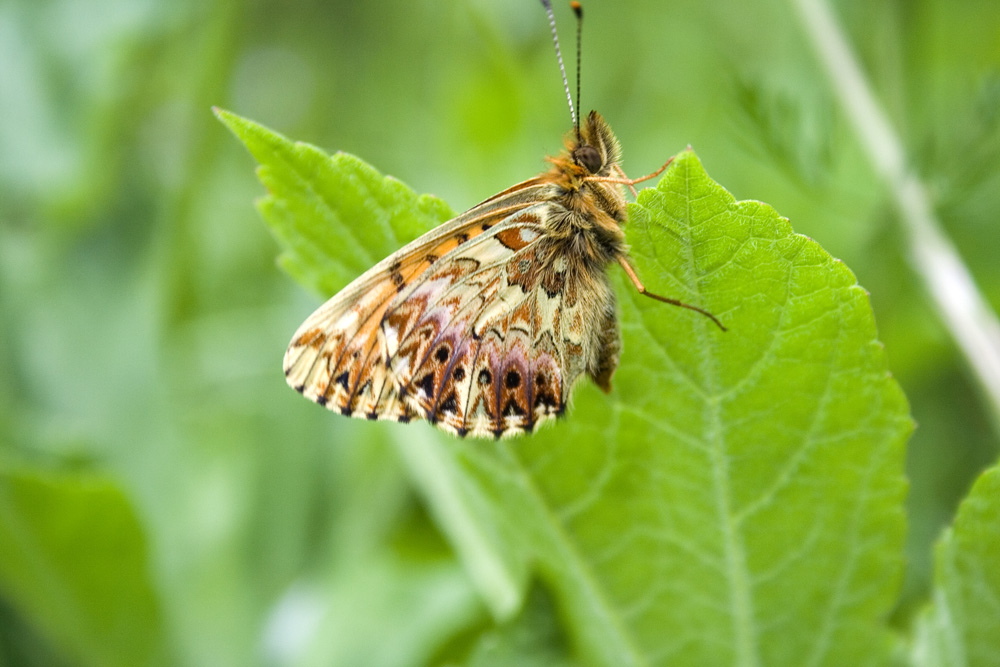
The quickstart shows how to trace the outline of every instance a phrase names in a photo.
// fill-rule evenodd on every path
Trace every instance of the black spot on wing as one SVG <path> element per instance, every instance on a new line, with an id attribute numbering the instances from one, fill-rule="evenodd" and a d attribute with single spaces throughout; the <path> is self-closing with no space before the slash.
<path id="1" fill-rule="evenodd" d="M 349 371 L 344 371 L 334 379 L 335 383 L 339 384 L 343 387 L 346 392 L 349 388 L 349 381 L 350 375 Z"/>
<path id="2" fill-rule="evenodd" d="M 511 398 L 508 401 L 504 409 L 503 414 L 505 416 L 515 416 L 520 417 L 525 415 L 524 409 L 519 405 L 515 399 Z"/>
<path id="3" fill-rule="evenodd" d="M 418 388 L 422 391 L 426 397 L 430 397 L 433 395 L 434 383 L 434 374 L 432 372 L 426 374 L 417 384 Z"/>
<path id="4" fill-rule="evenodd" d="M 550 412 L 555 408 L 559 407 L 558 403 L 552 395 L 544 392 L 540 392 L 535 396 L 534 407 L 537 408 L 543 408 L 546 412 Z"/>
<path id="5" fill-rule="evenodd" d="M 457 413 L 458 408 L 457 397 L 453 391 L 444 402 L 440 405 L 440 411 L 446 413 Z"/>
<path id="6" fill-rule="evenodd" d="M 509 389 L 514 389 L 518 387 L 521 382 L 521 378 L 519 373 L 515 370 L 509 370 L 505 377 L 505 386 Z"/>

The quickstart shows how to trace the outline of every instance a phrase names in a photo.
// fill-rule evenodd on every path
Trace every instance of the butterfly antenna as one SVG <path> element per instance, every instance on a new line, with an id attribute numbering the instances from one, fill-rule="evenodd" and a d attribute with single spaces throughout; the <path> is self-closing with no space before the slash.
<path id="1" fill-rule="evenodd" d="M 557 32 L 555 18 L 550 0 L 540 0 L 547 13 L 551 29 L 553 41 L 568 103 L 570 108 L 571 118 L 578 137 L 579 137 L 579 121 L 575 110 L 561 53 Z"/>
<path id="2" fill-rule="evenodd" d="M 569 3 L 577 19 L 577 29 L 576 52 L 577 56 L 576 79 L 576 108 L 582 110 L 580 103 L 581 95 L 581 78 L 582 28 L 583 12 L 581 3 L 575 0 Z M 579 115 L 575 120 L 575 131 L 578 144 L 581 140 Z"/>

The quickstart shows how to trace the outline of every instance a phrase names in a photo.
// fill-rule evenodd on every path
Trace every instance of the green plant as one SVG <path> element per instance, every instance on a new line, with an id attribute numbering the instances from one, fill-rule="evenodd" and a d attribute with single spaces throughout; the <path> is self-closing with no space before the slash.
<path id="1" fill-rule="evenodd" d="M 904 503 L 903 452 L 911 426 L 905 397 L 888 372 L 867 299 L 850 271 L 762 202 L 737 202 L 705 173 L 692 151 L 681 153 L 655 187 L 643 190 L 629 210 L 628 239 L 641 276 L 658 290 L 710 308 L 731 327 L 725 336 L 697 315 L 643 300 L 617 275 L 625 351 L 611 397 L 581 386 L 566 420 L 531 437 L 495 443 L 451 439 L 425 426 L 364 425 L 385 430 L 500 629 L 441 649 L 441 656 L 488 662 L 492 651 L 520 660 L 543 655 L 592 664 L 886 665 L 912 639 L 945 655 L 990 655 L 999 640 L 943 612 L 940 599 L 914 639 L 895 635 L 885 622 L 898 594 L 903 562 Z M 259 176 L 269 193 L 258 206 L 283 248 L 281 264 L 295 279 L 320 294 L 330 294 L 386 254 L 451 216 L 443 202 L 415 193 L 348 154 L 328 155 L 224 111 L 216 113 L 260 161 Z M 980 489 L 975 519 L 961 520 L 943 550 L 940 586 L 961 605 L 985 606 L 998 589 L 995 577 L 986 577 L 987 588 L 961 598 L 966 574 L 1000 569 L 1000 555 L 965 531 L 1000 501 Z M 564 632 L 517 633 L 518 619 L 552 603 Z M 985 662 L 921 662 L 930 651 L 914 651 L 914 664 L 989 664 Z M 546 593 L 528 595 L 536 580 Z"/>

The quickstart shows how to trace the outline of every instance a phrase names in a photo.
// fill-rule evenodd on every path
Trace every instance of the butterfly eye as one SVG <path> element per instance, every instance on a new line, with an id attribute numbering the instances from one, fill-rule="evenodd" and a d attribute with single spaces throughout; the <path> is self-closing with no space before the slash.
<path id="1" fill-rule="evenodd" d="M 597 174 L 603 165 L 603 161 L 598 151 L 591 146 L 583 145 L 574 150 L 573 157 L 575 162 L 582 165 L 587 168 L 590 173 Z"/>

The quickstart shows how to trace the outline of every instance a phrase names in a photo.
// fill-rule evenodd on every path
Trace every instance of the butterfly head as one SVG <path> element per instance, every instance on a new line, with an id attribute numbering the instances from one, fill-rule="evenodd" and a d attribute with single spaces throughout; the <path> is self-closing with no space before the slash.
<path id="1" fill-rule="evenodd" d="M 620 144 L 606 121 L 595 111 L 591 111 L 580 130 L 579 140 L 575 135 L 569 143 L 570 156 L 574 164 L 584 168 L 590 175 L 607 176 L 620 160 Z"/>

